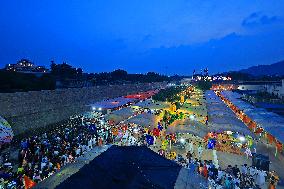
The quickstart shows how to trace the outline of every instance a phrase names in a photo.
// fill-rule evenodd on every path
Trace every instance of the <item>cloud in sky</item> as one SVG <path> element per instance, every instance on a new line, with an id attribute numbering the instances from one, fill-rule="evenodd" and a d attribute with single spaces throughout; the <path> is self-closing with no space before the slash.
<path id="1" fill-rule="evenodd" d="M 251 14 L 242 21 L 242 26 L 247 27 L 253 27 L 267 25 L 277 23 L 283 20 L 280 17 L 276 16 L 270 16 L 265 14 L 261 12 L 255 12 Z"/>
<path id="2" fill-rule="evenodd" d="M 256 36 L 247 36 L 234 33 L 229 34 L 223 38 L 211 40 L 205 43 L 189 45 L 182 45 L 175 47 L 167 47 L 153 48 L 142 54 L 141 54 L 139 59 L 132 58 L 128 61 L 136 63 L 126 68 L 137 69 L 145 71 L 151 64 L 154 70 L 160 70 L 165 73 L 173 74 L 177 73 L 186 74 L 191 74 L 193 69 L 198 70 L 208 67 L 211 74 L 212 73 L 223 72 L 227 70 L 236 70 L 248 67 L 254 65 L 256 61 L 260 64 L 267 64 L 277 62 L 279 57 L 283 58 L 284 50 L 284 44 L 277 41 L 284 41 L 284 33 L 272 37 L 268 34 L 264 34 Z"/>

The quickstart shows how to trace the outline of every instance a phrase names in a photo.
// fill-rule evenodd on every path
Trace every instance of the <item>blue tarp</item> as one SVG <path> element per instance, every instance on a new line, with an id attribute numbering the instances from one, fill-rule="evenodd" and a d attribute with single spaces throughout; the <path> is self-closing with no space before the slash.
<path id="1" fill-rule="evenodd" d="M 179 173 L 181 166 L 172 161 L 166 159 L 146 147 L 128 146 L 112 146 L 107 150 L 93 160 L 88 164 L 81 168 L 78 172 L 71 176 L 55 188 L 60 189 L 69 189 L 74 188 L 85 189 L 94 188 L 98 189 L 105 188 L 105 189 L 120 188 L 174 188 L 175 183 Z"/>

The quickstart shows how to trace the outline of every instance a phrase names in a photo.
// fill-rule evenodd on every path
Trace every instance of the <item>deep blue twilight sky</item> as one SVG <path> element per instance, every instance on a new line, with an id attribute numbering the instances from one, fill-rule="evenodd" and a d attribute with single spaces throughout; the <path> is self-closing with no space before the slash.
<path id="1" fill-rule="evenodd" d="M 153 71 L 170 74 L 176 73 L 190 75 L 193 69 L 199 70 L 204 67 L 208 67 L 211 73 L 241 69 L 253 65 L 273 63 L 284 59 L 284 0 L 137 0 L 1 0 L 0 5 L 0 68 L 9 63 L 14 63 L 21 58 L 30 58 L 35 64 L 49 66 L 50 60 L 54 60 L 58 63 L 65 61 L 76 67 L 82 67 L 85 72 L 92 72 L 111 71 L 118 68 L 125 69 L 129 72 L 134 73 Z"/>

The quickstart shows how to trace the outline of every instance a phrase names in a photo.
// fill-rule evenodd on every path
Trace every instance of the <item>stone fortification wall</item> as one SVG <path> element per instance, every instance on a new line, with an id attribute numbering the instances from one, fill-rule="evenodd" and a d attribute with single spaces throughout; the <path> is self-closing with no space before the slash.
<path id="1" fill-rule="evenodd" d="M 5 93 L 0 93 L 0 115 L 4 117 L 11 125 L 16 136 L 17 135 L 28 132 L 28 130 L 40 128 L 67 119 L 69 116 L 87 111 L 89 110 L 88 104 L 105 99 L 117 97 L 142 91 L 145 91 L 165 86 L 165 83 L 148 83 L 146 84 L 129 85 L 131 84 L 123 85 L 101 86 L 86 88 L 77 88 L 48 91 L 33 91 L 27 92 Z"/>

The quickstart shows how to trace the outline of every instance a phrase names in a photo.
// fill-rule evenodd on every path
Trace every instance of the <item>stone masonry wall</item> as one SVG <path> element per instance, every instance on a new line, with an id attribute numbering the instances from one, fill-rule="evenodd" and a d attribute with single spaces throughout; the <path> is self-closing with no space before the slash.
<path id="1" fill-rule="evenodd" d="M 94 102 L 109 98 L 117 97 L 133 93 L 159 88 L 166 85 L 164 83 L 149 83 L 145 84 L 129 85 L 131 84 L 123 85 L 101 86 L 86 88 L 78 88 L 44 91 L 16 92 L 18 93 L 0 93 L 0 115 L 4 117 L 11 125 L 15 135 L 18 135 L 27 132 L 31 129 L 35 129 L 49 125 L 66 119 L 72 115 L 84 112 L 89 110 L 88 105 Z"/>

